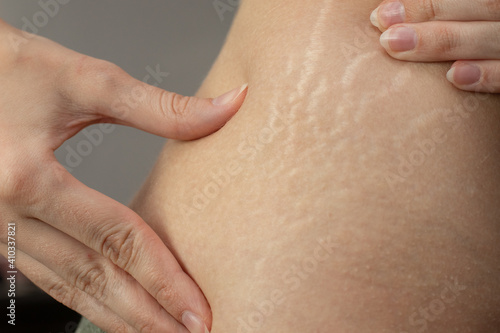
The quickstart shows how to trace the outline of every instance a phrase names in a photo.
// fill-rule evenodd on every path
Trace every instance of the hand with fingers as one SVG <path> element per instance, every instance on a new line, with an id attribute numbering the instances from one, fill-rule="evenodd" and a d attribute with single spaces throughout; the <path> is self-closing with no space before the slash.
<path id="1" fill-rule="evenodd" d="M 372 13 L 371 18 L 372 24 L 382 31 L 381 44 L 391 56 L 397 59 L 409 61 L 456 61 L 447 75 L 448 80 L 461 90 L 493 93 L 500 93 L 500 1 L 496 0 L 391 0 L 385 0 Z"/>
<path id="2" fill-rule="evenodd" d="M 8 256 L 8 223 L 16 223 L 16 266 L 36 284 L 56 299 L 85 316 L 99 327 L 109 332 L 177 332 L 206 333 L 211 325 L 211 310 L 204 296 L 194 281 L 187 275 L 162 241 L 146 223 L 130 209 L 80 183 L 56 161 L 54 152 L 65 141 L 90 124 L 106 122 L 128 125 L 165 137 L 187 140 L 203 137 L 221 128 L 239 109 L 246 95 L 246 85 L 215 99 L 202 99 L 177 95 L 135 80 L 113 64 L 76 53 L 44 38 L 25 34 L 0 20 L 0 254 Z"/>

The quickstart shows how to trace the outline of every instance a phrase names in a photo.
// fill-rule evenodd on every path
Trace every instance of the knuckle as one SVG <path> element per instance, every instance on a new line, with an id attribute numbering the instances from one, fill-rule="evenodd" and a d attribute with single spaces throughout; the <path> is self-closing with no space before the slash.
<path id="1" fill-rule="evenodd" d="M 194 100 L 190 97 L 164 91 L 160 91 L 160 95 L 159 108 L 161 115 L 171 121 L 171 127 L 173 132 L 170 136 L 177 138 L 183 138 L 183 133 L 190 133 L 193 129 L 190 123 L 190 118 L 191 116 L 190 111 L 193 101 Z"/>
<path id="2" fill-rule="evenodd" d="M 420 8 L 422 8 L 423 13 L 425 16 L 426 20 L 432 21 L 433 20 L 437 18 L 438 12 L 437 13 L 438 8 L 434 0 L 420 0 Z"/>
<path id="3" fill-rule="evenodd" d="M 114 323 L 111 325 L 110 332 L 125 333 L 131 332 L 130 331 L 130 330 L 126 324 L 122 322 L 116 322 L 118 323 Z"/>
<path id="4" fill-rule="evenodd" d="M 113 92 L 123 79 L 126 73 L 118 66 L 110 62 L 84 55 L 78 55 L 74 60 L 70 62 L 66 69 L 63 81 L 67 83 L 61 88 L 61 94 L 67 99 L 81 106 L 86 101 L 79 100 L 79 96 L 84 96 L 83 92 L 90 94 L 106 95 Z"/>
<path id="5" fill-rule="evenodd" d="M 120 80 L 126 73 L 118 66 L 110 62 L 104 60 L 94 59 L 93 60 L 90 65 L 89 71 L 92 75 L 90 76 L 92 80 L 93 84 L 97 84 L 97 88 L 104 91 L 109 91 L 110 88 L 115 88 L 119 84 Z"/>
<path id="6" fill-rule="evenodd" d="M 172 310 L 176 311 L 180 311 L 182 306 L 181 301 L 182 303 L 182 300 L 176 289 L 171 285 L 163 285 L 158 288 L 158 290 L 155 295 L 155 299 L 161 302 L 161 304 L 165 302 L 167 303 L 169 307 L 176 307 Z M 172 313 L 172 311 L 168 312 Z"/>
<path id="7" fill-rule="evenodd" d="M 420 1 L 419 5 L 426 20 L 434 20 L 438 17 L 439 13 L 439 7 L 435 2 L 434 0 L 420 0 Z"/>
<path id="8" fill-rule="evenodd" d="M 460 45 L 460 39 L 461 41 L 460 35 L 446 27 L 443 27 L 437 31 L 437 39 L 436 51 L 445 54 L 449 54 L 456 50 Z"/>
<path id="9" fill-rule="evenodd" d="M 94 298 L 98 300 L 103 300 L 105 293 L 107 282 L 106 272 L 103 266 L 98 264 L 94 264 L 86 267 L 82 267 L 80 272 L 76 276 L 74 283 L 75 287 Z"/>
<path id="10" fill-rule="evenodd" d="M 0 170 L 0 202 L 7 205 L 22 205 L 26 212 L 31 211 L 54 210 L 53 203 L 46 198 L 47 189 L 54 189 L 62 187 L 70 176 L 64 167 L 57 162 L 44 164 L 42 168 L 40 165 L 28 164 L 21 166 L 17 163 L 15 163 L 7 166 Z"/>
<path id="11" fill-rule="evenodd" d="M 76 299 L 77 291 L 76 289 L 65 282 L 55 282 L 50 285 L 47 289 L 47 293 L 52 297 L 66 306 L 72 309 L 76 309 L 78 304 Z"/>
<path id="12" fill-rule="evenodd" d="M 93 83 L 101 86 L 105 86 L 114 85 L 123 73 L 122 69 L 116 65 L 110 62 L 104 60 L 92 58 L 88 56 L 83 55 L 80 60 L 76 63 L 76 67 L 75 69 L 77 74 L 85 75 L 87 77 L 91 78 Z"/>
<path id="13" fill-rule="evenodd" d="M 141 333 L 154 333 L 155 331 L 153 322 L 149 321 L 146 321 L 142 323 L 138 326 L 138 331 Z"/>
<path id="14" fill-rule="evenodd" d="M 32 172 L 26 168 L 13 167 L 11 168 L 5 168 L 2 173 L 2 181 L 0 185 L 0 198 L 3 202 L 20 204 L 21 203 L 28 206 L 34 204 L 37 198 L 36 183 L 36 173 Z"/>
<path id="15" fill-rule="evenodd" d="M 101 251 L 104 256 L 110 259 L 113 263 L 126 271 L 133 264 L 135 257 L 136 247 L 135 245 L 137 237 L 136 232 L 132 227 L 125 227 L 119 226 L 116 228 L 111 228 L 103 238 Z"/>
<path id="16" fill-rule="evenodd" d="M 161 91 L 160 96 L 160 110 L 165 116 L 169 117 L 173 117 L 177 119 L 180 118 L 185 118 L 188 112 L 188 108 L 190 103 L 190 97 L 185 96 L 165 91 Z"/>

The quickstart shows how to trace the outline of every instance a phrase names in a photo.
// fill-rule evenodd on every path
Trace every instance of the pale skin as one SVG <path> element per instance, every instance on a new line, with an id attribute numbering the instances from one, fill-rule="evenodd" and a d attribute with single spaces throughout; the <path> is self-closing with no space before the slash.
<path id="1" fill-rule="evenodd" d="M 183 267 L 201 287 L 210 304 L 213 314 L 212 333 L 380 332 L 384 333 L 423 332 L 439 333 L 452 331 L 493 332 L 500 326 L 500 248 L 499 217 L 500 179 L 498 175 L 500 134 L 499 95 L 475 94 L 456 89 L 445 77 L 450 65 L 394 61 L 379 44 L 379 31 L 370 25 L 369 15 L 381 2 L 373 0 L 330 1 L 243 0 L 225 45 L 198 93 L 200 97 L 214 95 L 247 81 L 250 89 L 242 108 L 219 133 L 196 142 L 168 142 L 151 175 L 132 205 L 173 251 Z"/>
<path id="2" fill-rule="evenodd" d="M 131 77 L 115 65 L 74 52 L 44 38 L 26 34 L 0 21 L 0 174 L 0 254 L 8 256 L 8 223 L 15 223 L 16 267 L 42 289 L 57 300 L 87 317 L 108 332 L 188 332 L 205 333 L 211 322 L 211 312 L 208 303 L 199 288 L 181 268 L 169 250 L 143 219 L 130 209 L 79 182 L 55 159 L 54 151 L 68 139 L 88 125 L 105 122 L 131 126 L 164 137 L 191 140 L 206 136 L 220 129 L 238 110 L 246 94 L 245 87 L 237 88 L 217 99 L 185 97 L 143 83 Z"/>
<path id="3" fill-rule="evenodd" d="M 135 213 L 77 182 L 53 159 L 53 151 L 67 139 L 89 124 L 106 121 L 134 126 L 159 135 L 180 139 L 193 139 L 217 130 L 236 111 L 243 100 L 243 95 L 224 107 L 216 107 L 207 100 L 180 98 L 133 80 L 113 65 L 77 54 L 37 36 L 20 49 L 20 53 L 12 53 L 7 47 L 1 50 L 9 60 L 3 67 L 5 87 L 12 88 L 3 100 L 2 117 L 6 118 L 1 130 L 3 166 L 2 209 L 2 242 L 8 221 L 16 221 L 27 237 L 19 240 L 18 265 L 35 282 L 57 299 L 88 317 L 99 326 L 111 332 L 135 332 L 163 330 L 185 332 L 185 328 L 179 324 L 187 310 L 199 314 L 207 326 L 211 328 L 211 315 L 207 304 L 198 288 L 182 270 L 158 237 Z M 481 69 L 481 81 L 472 85 L 458 84 L 461 70 L 455 70 L 452 80 L 459 89 L 498 92 L 495 83 L 499 73 L 488 35 L 483 33 L 477 39 L 471 34 L 476 31 L 471 26 L 469 37 L 460 39 L 459 46 L 443 54 L 442 49 L 451 43 L 445 40 L 440 44 L 413 53 L 389 52 L 395 58 L 414 61 L 432 61 L 476 58 L 489 60 L 473 63 Z M 107 100 L 103 95 L 114 97 L 128 94 L 137 83 L 148 92 L 148 102 L 141 101 L 133 113 L 111 112 L 113 100 Z M 464 2 L 462 7 L 434 1 L 432 7 L 444 9 L 441 16 L 436 15 L 436 21 L 479 20 L 493 19 L 485 12 L 469 17 L 472 12 Z M 425 42 L 425 36 L 432 35 L 435 26 L 425 25 L 429 17 L 407 14 L 405 23 L 420 22 L 414 26 Z M 429 2 L 402 1 L 408 13 L 429 13 L 425 9 Z M 44 105 L 46 111 L 33 114 L 12 113 L 8 110 L 31 110 L 24 100 L 35 101 L 32 107 Z M 198 121 L 200 115 L 196 111 L 217 115 L 212 118 Z M 456 32 L 455 23 L 440 22 L 450 28 L 452 38 Z M 471 41 L 486 46 L 471 49 L 467 43 Z M 164 105 L 150 104 L 160 99 L 159 95 L 164 95 Z M 12 84 L 12 78 L 18 79 L 22 91 Z M 190 115 L 187 120 L 178 121 L 178 115 Z M 3 31 L 19 32 L 3 24 Z M 382 31 L 396 22 L 381 24 Z M 125 240 L 135 245 L 131 247 L 121 246 Z M 160 290 L 175 297 L 162 297 Z M 453 65 L 460 68 L 465 62 L 461 61 Z M 37 63 L 29 61 L 31 55 L 35 57 Z M 34 95 L 25 98 L 26 90 Z M 59 202 L 58 209 L 54 209 L 54 202 Z M 139 309 L 134 305 L 138 302 L 143 305 Z M 77 68 L 83 66 L 83 75 Z M 96 85 L 95 76 L 101 79 Z M 162 260 L 164 265 L 154 265 Z M 125 272 L 135 278 L 130 280 Z M 123 295 L 119 299 L 111 295 Z M 422 41 L 417 46 L 426 45 Z M 6 253 L 6 245 L 1 250 Z"/>
<path id="4" fill-rule="evenodd" d="M 372 23 L 384 33 L 381 37 L 381 43 L 391 56 L 397 59 L 409 61 L 456 61 L 447 75 L 448 80 L 458 88 L 467 91 L 476 91 L 492 93 L 500 93 L 500 43 L 499 39 L 500 27 L 500 2 L 495 0 L 457 1 L 451 0 L 385 0 L 373 12 L 371 16 Z"/>

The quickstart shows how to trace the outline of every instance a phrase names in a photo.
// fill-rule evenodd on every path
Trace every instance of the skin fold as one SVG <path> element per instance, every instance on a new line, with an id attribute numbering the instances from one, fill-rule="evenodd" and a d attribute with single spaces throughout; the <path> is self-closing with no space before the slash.
<path id="1" fill-rule="evenodd" d="M 367 18 L 380 1 L 286 1 L 242 0 L 240 9 L 223 50 L 199 91 L 199 97 L 214 96 L 248 81 L 249 91 L 241 110 L 216 134 L 193 142 L 168 142 L 148 180 L 131 205 L 160 236 L 203 291 L 213 310 L 213 333 L 280 332 L 494 332 L 500 328 L 500 178 L 497 173 L 500 162 L 500 103 L 499 96 L 458 91 L 444 78 L 450 63 L 408 63 L 389 58 L 378 42 L 379 33 Z"/>

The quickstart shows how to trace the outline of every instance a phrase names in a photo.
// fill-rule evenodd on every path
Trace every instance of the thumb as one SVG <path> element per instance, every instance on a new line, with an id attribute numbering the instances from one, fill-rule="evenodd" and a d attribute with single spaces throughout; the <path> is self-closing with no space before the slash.
<path id="1" fill-rule="evenodd" d="M 115 123 L 130 126 L 161 136 L 173 139 L 186 140 L 191 140 L 206 136 L 220 129 L 240 108 L 246 96 L 247 90 L 247 84 L 232 90 L 214 99 L 191 97 L 184 96 L 152 86 L 134 79 L 130 79 L 134 82 L 117 87 L 118 92 L 108 96 L 115 96 L 112 100 L 103 99 L 107 104 L 100 108 L 103 116 Z"/>

